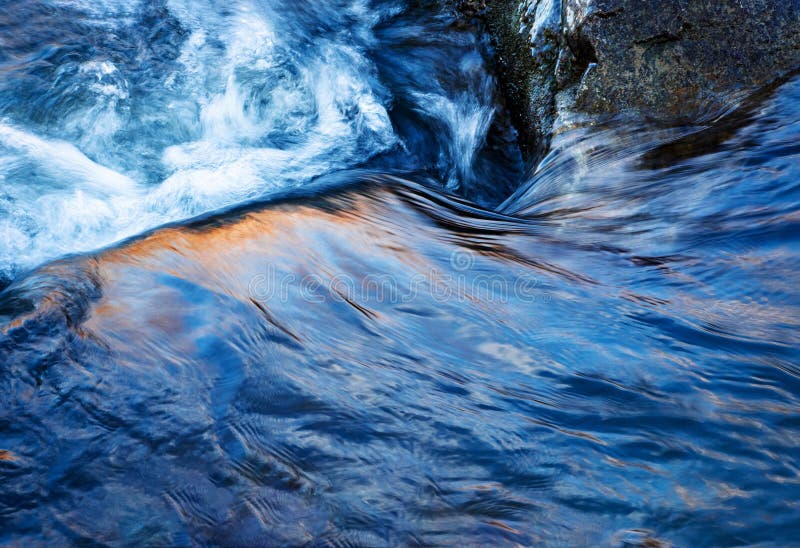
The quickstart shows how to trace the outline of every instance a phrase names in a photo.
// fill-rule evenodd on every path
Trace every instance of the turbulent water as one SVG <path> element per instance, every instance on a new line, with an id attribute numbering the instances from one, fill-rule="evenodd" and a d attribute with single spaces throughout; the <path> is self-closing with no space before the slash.
<path id="1" fill-rule="evenodd" d="M 495 85 L 485 68 L 485 46 L 470 32 L 453 29 L 453 18 L 426 6 L 410 7 L 399 1 L 328 0 L 324 2 L 180 0 L 159 1 L 75 0 L 10 0 L 0 7 L 0 235 L 0 275 L 7 277 L 65 253 L 89 251 L 156 226 L 308 183 L 312 178 L 341 169 L 367 165 L 429 173 L 452 191 L 461 191 L 487 204 L 500 199 L 520 173 L 520 166 L 496 101 Z"/>
<path id="2" fill-rule="evenodd" d="M 574 128 L 555 137 L 551 153 L 526 177 L 491 74 L 491 49 L 476 32 L 433 3 L 389 1 L 132 2 L 67 0 L 11 1 L 0 7 L 0 271 L 8 286 L 0 295 L 0 544 L 39 545 L 644 545 L 792 545 L 800 535 L 800 80 L 791 80 L 733 105 L 727 115 L 699 126 L 660 128 L 612 123 Z"/>

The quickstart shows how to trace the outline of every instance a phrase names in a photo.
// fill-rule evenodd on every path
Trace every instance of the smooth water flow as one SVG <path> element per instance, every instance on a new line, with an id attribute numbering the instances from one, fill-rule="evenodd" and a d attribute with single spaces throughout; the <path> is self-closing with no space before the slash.
<path id="1" fill-rule="evenodd" d="M 12 0 L 0 7 L 0 267 L 7 285 L 0 299 L 0 544 L 117 546 L 700 545 L 794 545 L 800 533 L 800 85 L 797 78 L 746 99 L 720 119 L 684 128 L 612 123 L 573 128 L 554 137 L 552 151 L 529 177 L 525 174 L 491 74 L 491 51 L 481 37 L 431 2 L 372 1 L 114 2 Z"/>

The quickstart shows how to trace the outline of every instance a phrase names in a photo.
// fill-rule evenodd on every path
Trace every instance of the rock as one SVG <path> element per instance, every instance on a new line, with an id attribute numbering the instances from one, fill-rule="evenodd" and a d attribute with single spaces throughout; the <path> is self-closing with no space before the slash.
<path id="1" fill-rule="evenodd" d="M 519 132 L 521 149 L 528 157 L 540 156 L 546 149 L 547 137 L 554 120 L 554 96 L 557 91 L 553 77 L 558 57 L 561 31 L 561 0 L 528 0 L 524 2 L 517 0 L 455 0 L 456 7 L 467 17 L 480 17 L 486 24 L 497 48 L 497 68 L 506 98 L 511 109 L 513 121 Z"/>
<path id="2" fill-rule="evenodd" d="M 525 138 L 525 150 L 534 159 L 546 151 L 550 135 L 567 124 L 572 115 L 616 115 L 671 124 L 713 119 L 749 93 L 800 69 L 800 0 L 560 0 L 498 0 L 491 2 L 461 0 L 459 6 L 465 14 L 483 16 L 496 44 L 498 66 L 510 105 L 517 112 L 515 122 Z"/>

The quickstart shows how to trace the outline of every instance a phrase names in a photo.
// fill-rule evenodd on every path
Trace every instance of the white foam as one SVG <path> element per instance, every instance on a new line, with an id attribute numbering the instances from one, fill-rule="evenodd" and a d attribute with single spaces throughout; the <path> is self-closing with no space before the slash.
<path id="1" fill-rule="evenodd" d="M 223 6 L 211 1 L 169 0 L 169 10 L 189 32 L 173 72 L 165 74 L 153 93 L 164 109 L 132 113 L 130 84 L 112 61 L 102 58 L 82 62 L 76 70 L 65 64 L 61 69 L 69 80 L 65 92 L 81 101 L 48 128 L 18 126 L 13 120 L 0 123 L 0 154 L 4 155 L 3 190 L 0 194 L 0 233 L 4 236 L 0 268 L 9 273 L 65 253 L 91 250 L 165 222 L 177 220 L 296 185 L 324 173 L 353 165 L 396 144 L 396 138 L 381 93 L 373 79 L 374 69 L 359 48 L 330 38 L 307 46 L 306 51 L 293 51 L 272 26 L 278 7 L 237 0 Z M 121 132 L 140 127 L 152 118 L 160 127 L 174 127 L 174 137 L 161 129 L 157 137 L 165 142 L 160 154 L 163 179 L 154 185 L 132 152 L 118 139 Z M 105 26 L 115 24 L 114 18 L 135 15 L 136 5 L 110 1 L 96 2 L 57 0 L 61 4 L 102 19 Z M 367 39 L 376 20 L 372 15 L 358 29 L 359 39 Z M 69 136 L 71 142 L 42 136 L 42 129 Z M 363 2 L 353 2 L 355 16 L 368 14 Z M 18 181 L 21 172 L 34 175 L 28 180 Z"/>
<path id="2" fill-rule="evenodd" d="M 380 10 L 364 0 L 355 0 L 344 6 L 318 5 L 315 17 L 342 28 L 321 34 L 317 28 L 300 29 L 283 0 L 262 1 L 168 0 L 169 26 L 186 31 L 176 59 L 155 58 L 140 66 L 113 60 L 99 49 L 91 60 L 65 56 L 52 90 L 53 110 L 42 124 L 12 119 L 0 121 L 0 235 L 0 272 L 8 274 L 66 253 L 92 250 L 167 222 L 176 221 L 305 183 L 316 176 L 357 165 L 399 144 L 387 108 L 392 99 L 376 78 L 376 68 L 365 52 L 374 45 L 373 26 L 398 9 L 399 4 Z M 486 89 L 469 84 L 465 91 L 449 95 L 442 90 L 416 95 L 421 111 L 444 126 L 450 148 L 446 161 L 453 163 L 451 189 L 467 179 L 476 153 L 484 141 L 493 115 Z M 142 3 L 111 0 L 49 0 L 87 14 L 84 23 L 98 25 L 101 32 L 135 33 Z M 474 73 L 482 71 L 478 55 L 465 57 L 458 66 L 466 81 L 490 85 Z M 137 55 L 151 55 L 145 47 Z"/>
<path id="3" fill-rule="evenodd" d="M 36 168 L 47 175 L 50 181 L 55 180 L 62 185 L 103 195 L 132 195 L 138 192 L 139 188 L 136 182 L 129 178 L 91 160 L 72 144 L 66 142 L 48 140 L 14 127 L 4 122 L 0 122 L 0 145 L 10 151 L 15 152 L 35 164 Z"/>

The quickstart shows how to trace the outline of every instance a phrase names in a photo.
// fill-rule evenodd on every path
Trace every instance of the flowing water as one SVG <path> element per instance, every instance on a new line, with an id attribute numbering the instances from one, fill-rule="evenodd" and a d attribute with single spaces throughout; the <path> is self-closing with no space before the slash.
<path id="1" fill-rule="evenodd" d="M 495 83 L 486 70 L 486 48 L 472 31 L 453 29 L 454 18 L 429 6 L 410 7 L 399 1 L 329 0 L 309 4 L 286 0 L 255 1 L 177 0 L 167 1 L 13 0 L 0 7 L 0 235 L 0 275 L 7 277 L 65 253 L 90 251 L 153 227 L 306 184 L 320 175 L 347 168 L 369 166 L 422 172 L 487 205 L 506 197 L 522 170 L 511 134 L 496 104 Z"/>
<path id="2" fill-rule="evenodd" d="M 481 545 L 792 545 L 800 538 L 800 237 L 800 81 L 794 79 L 731 106 L 729 114 L 700 126 L 660 128 L 611 123 L 562 132 L 536 171 L 526 176 L 491 73 L 491 49 L 480 35 L 432 2 L 371 1 L 9 1 L 0 7 L 0 265 L 5 287 L 0 301 L 0 545 L 286 546 Z"/>

